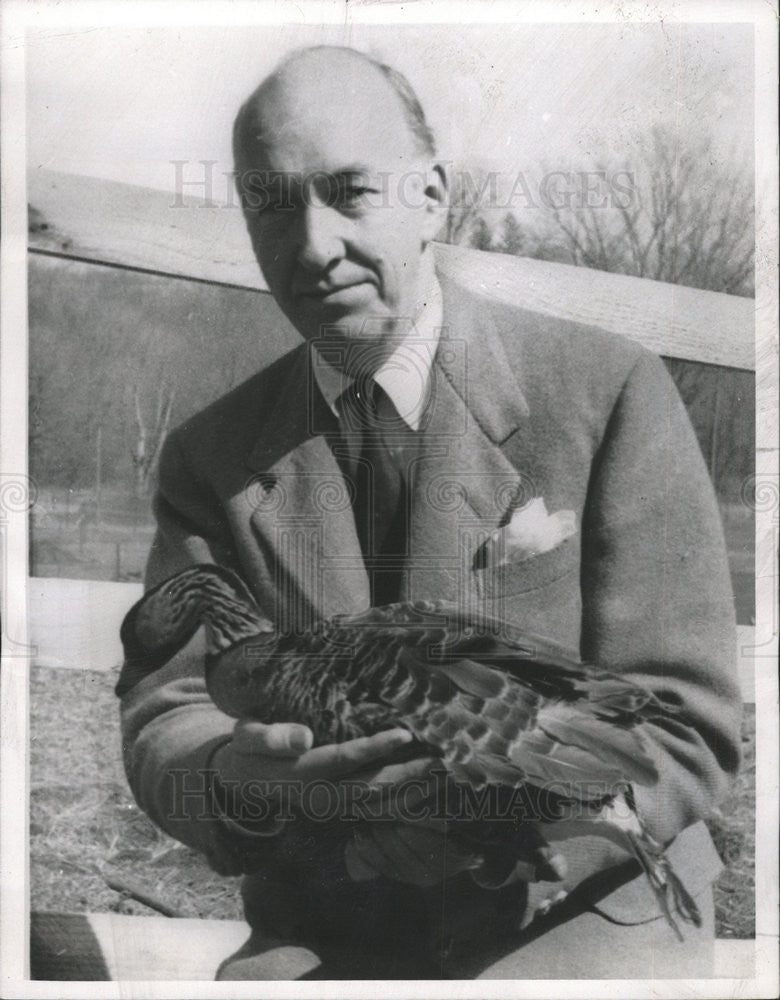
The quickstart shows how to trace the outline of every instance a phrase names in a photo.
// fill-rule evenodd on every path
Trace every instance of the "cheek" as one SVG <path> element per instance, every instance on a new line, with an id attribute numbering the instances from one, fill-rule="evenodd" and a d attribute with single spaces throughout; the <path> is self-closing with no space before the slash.
<path id="1" fill-rule="evenodd" d="M 403 295 L 403 290 L 413 282 L 417 273 L 423 243 L 421 237 L 419 221 L 413 213 L 388 213 L 381 226 L 375 227 L 373 232 L 364 245 L 369 245 L 369 239 L 373 249 L 373 257 L 382 279 L 385 300 L 396 300 Z"/>
<path id="2" fill-rule="evenodd" d="M 288 259 L 289 255 L 286 249 L 286 242 L 276 234 L 271 232 L 259 232 L 252 235 L 253 247 L 260 267 L 269 284 L 278 284 L 284 280 L 284 275 L 289 269 Z"/>

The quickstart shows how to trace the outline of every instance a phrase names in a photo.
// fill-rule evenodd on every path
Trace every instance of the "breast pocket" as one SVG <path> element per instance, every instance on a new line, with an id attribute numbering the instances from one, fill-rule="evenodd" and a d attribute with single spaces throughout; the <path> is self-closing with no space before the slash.
<path id="1" fill-rule="evenodd" d="M 580 555 L 578 539 L 570 538 L 549 552 L 521 561 L 473 571 L 477 603 L 481 613 L 512 623 L 518 627 L 552 639 L 572 649 L 580 647 L 582 620 L 582 597 L 580 585 Z"/>
<path id="2" fill-rule="evenodd" d="M 579 539 L 572 536 L 550 551 L 519 561 L 511 561 L 503 565 L 486 567 L 474 571 L 476 589 L 480 599 L 487 601 L 503 599 L 541 589 L 579 570 Z"/>

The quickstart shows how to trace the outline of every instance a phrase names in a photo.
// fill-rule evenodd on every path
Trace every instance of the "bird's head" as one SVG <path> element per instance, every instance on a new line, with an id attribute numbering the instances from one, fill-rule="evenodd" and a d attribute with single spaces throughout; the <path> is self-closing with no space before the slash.
<path id="1" fill-rule="evenodd" d="M 115 692 L 121 696 L 145 676 L 165 665 L 192 637 L 200 626 L 205 626 L 208 652 L 214 654 L 225 650 L 242 639 L 273 631 L 273 625 L 260 612 L 250 590 L 232 570 L 213 564 L 201 564 L 186 569 L 154 587 L 131 608 L 121 626 L 120 635 L 124 650 L 124 663 Z"/>

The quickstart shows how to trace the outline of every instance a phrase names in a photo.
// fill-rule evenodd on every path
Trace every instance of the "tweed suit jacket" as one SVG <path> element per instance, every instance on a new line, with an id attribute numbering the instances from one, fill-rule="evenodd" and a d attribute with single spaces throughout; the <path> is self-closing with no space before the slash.
<path id="1" fill-rule="evenodd" d="M 738 764 L 741 702 L 736 682 L 733 602 L 718 510 L 705 466 L 683 406 L 660 360 L 639 346 L 600 330 L 499 304 L 440 275 L 444 304 L 443 334 L 432 368 L 432 400 L 421 450 L 410 470 L 411 522 L 402 599 L 445 598 L 498 615 L 580 651 L 581 655 L 679 702 L 682 711 L 645 729 L 660 778 L 657 789 L 637 789 L 638 806 L 693 894 L 708 888 L 721 866 L 702 820 L 723 797 Z M 149 562 L 147 584 L 152 585 L 193 562 L 215 561 L 232 567 L 246 579 L 265 614 L 283 628 L 368 606 L 369 584 L 342 475 L 329 444 L 334 418 L 318 395 L 303 344 L 176 429 L 169 437 L 162 457 L 156 511 L 159 528 Z M 122 700 L 124 751 L 129 781 L 141 807 L 170 834 L 204 852 L 217 871 L 235 875 L 244 868 L 248 846 L 204 806 L 201 775 L 214 749 L 229 739 L 234 721 L 216 710 L 206 693 L 197 642 L 166 667 L 137 684 Z M 550 511 L 574 510 L 578 532 L 553 550 L 515 564 L 476 567 L 474 554 L 515 502 L 541 496 Z M 654 896 L 618 846 L 588 835 L 567 840 L 565 850 L 587 874 L 626 871 L 626 876 L 598 880 L 601 909 L 612 919 L 633 922 L 657 915 Z"/>

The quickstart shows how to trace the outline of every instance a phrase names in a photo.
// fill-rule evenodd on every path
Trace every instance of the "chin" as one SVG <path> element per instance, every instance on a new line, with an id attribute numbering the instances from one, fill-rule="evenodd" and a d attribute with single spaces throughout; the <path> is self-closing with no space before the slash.
<path id="1" fill-rule="evenodd" d="M 341 342 L 344 347 L 344 359 L 343 370 L 354 376 L 373 372 L 392 354 L 396 344 L 392 338 L 378 335 L 372 338 L 367 338 L 357 329 L 353 335 L 346 330 Z"/>
<path id="2" fill-rule="evenodd" d="M 393 337 L 394 325 L 392 317 L 374 312 L 356 314 L 334 311 L 324 312 L 315 319 L 311 317 L 300 317 L 300 322 L 295 324 L 299 330 L 306 330 L 308 339 L 321 337 L 326 341 L 365 345 L 368 347 L 382 343 L 386 339 Z"/>

